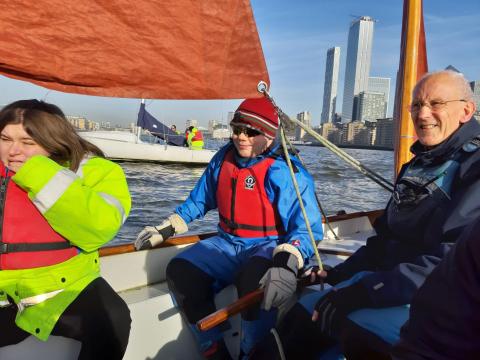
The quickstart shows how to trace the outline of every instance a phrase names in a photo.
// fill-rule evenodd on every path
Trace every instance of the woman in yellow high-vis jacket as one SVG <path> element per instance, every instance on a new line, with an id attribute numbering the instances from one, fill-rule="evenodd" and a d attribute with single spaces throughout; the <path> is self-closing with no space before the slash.
<path id="1" fill-rule="evenodd" d="M 83 343 L 79 359 L 121 359 L 128 343 L 131 321 L 128 307 L 100 275 L 97 249 L 114 237 L 129 214 L 131 201 L 124 173 L 119 166 L 105 159 L 101 150 L 79 137 L 58 106 L 35 100 L 20 100 L 6 106 L 0 112 L 0 329 L 0 347 L 18 343 L 31 334 L 42 340 L 47 340 L 50 334 L 73 338 Z"/>

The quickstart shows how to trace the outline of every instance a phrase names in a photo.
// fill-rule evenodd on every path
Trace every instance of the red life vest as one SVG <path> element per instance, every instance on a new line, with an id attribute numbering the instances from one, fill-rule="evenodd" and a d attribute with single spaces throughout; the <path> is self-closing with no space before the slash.
<path id="1" fill-rule="evenodd" d="M 194 136 L 191 141 L 193 142 L 196 141 L 203 141 L 203 135 L 201 131 L 197 129 L 197 130 L 194 134 Z"/>
<path id="2" fill-rule="evenodd" d="M 13 182 L 10 177 L 15 173 L 9 171 L 7 175 L 5 166 L 0 162 L 0 237 L 0 270 L 24 269 L 47 266 L 63 262 L 78 254 L 78 249 L 70 245 L 68 241 L 56 232 L 53 229 L 28 197 L 27 193 Z"/>
<path id="3" fill-rule="evenodd" d="M 254 237 L 277 236 L 285 233 L 282 223 L 276 210 L 269 200 L 264 187 L 265 175 L 275 159 L 271 158 L 267 158 L 251 167 L 245 168 L 240 168 L 235 164 L 234 157 L 234 150 L 230 150 L 225 156 L 219 175 L 216 197 L 220 220 L 218 225 L 226 232 L 236 236 L 245 237 Z"/>
<path id="4" fill-rule="evenodd" d="M 191 130 L 191 131 L 194 135 L 191 140 L 191 142 L 198 141 L 203 141 L 203 135 L 201 131 L 195 128 Z M 186 135 L 186 139 L 188 142 L 188 137 L 190 132 L 187 132 Z"/>

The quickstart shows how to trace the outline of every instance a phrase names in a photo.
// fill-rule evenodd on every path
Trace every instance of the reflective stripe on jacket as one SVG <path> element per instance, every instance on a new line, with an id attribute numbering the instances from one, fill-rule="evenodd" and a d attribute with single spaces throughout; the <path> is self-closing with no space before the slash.
<path id="1" fill-rule="evenodd" d="M 232 149 L 226 155 L 219 174 L 218 185 L 216 195 L 220 221 L 219 226 L 226 232 L 236 236 L 249 237 L 277 236 L 284 233 L 283 226 L 277 212 L 274 208 L 267 195 L 264 186 L 266 173 L 276 159 L 269 157 L 264 159 L 260 162 L 248 168 L 239 168 L 235 163 Z"/>

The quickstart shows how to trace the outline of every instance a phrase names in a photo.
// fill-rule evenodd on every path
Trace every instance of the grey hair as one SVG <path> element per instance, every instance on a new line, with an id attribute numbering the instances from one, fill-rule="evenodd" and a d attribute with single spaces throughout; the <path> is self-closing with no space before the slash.
<path id="1" fill-rule="evenodd" d="M 433 76 L 443 75 L 448 76 L 456 81 L 460 84 L 464 99 L 470 101 L 474 101 L 474 95 L 470 85 L 470 83 L 462 73 L 448 69 L 443 70 L 431 72 L 424 74 L 414 87 L 413 92 L 414 93 L 417 91 L 418 87 L 424 83 L 427 79 Z"/>

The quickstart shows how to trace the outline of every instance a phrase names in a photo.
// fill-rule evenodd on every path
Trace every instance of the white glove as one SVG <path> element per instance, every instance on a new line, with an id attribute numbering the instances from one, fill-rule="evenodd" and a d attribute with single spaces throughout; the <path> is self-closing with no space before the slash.
<path id="1" fill-rule="evenodd" d="M 184 233 L 188 231 L 188 227 L 184 220 L 176 213 L 171 215 L 161 224 L 157 226 L 146 226 L 139 234 L 136 239 L 134 243 L 136 250 L 141 250 L 148 249 L 160 244 L 171 236 L 180 234 Z"/>

